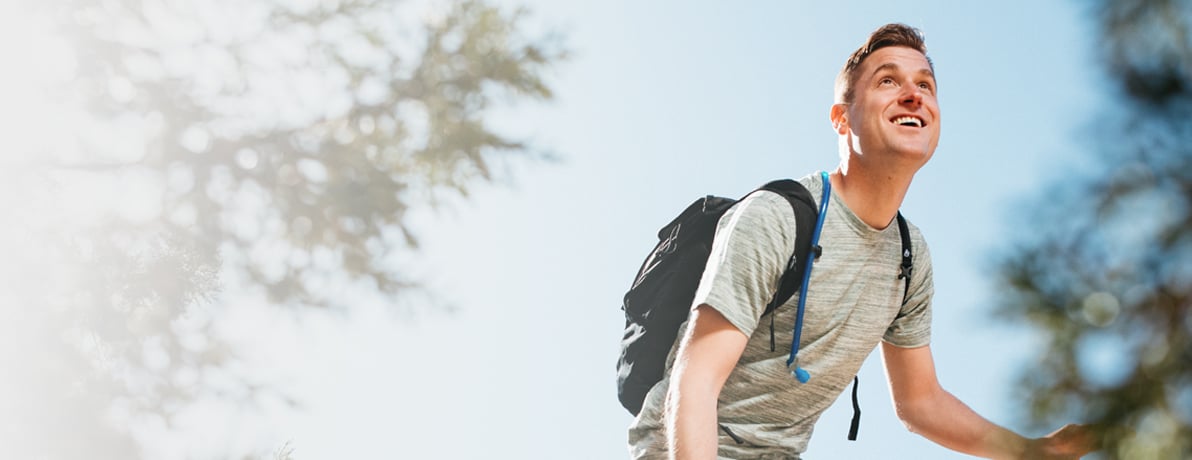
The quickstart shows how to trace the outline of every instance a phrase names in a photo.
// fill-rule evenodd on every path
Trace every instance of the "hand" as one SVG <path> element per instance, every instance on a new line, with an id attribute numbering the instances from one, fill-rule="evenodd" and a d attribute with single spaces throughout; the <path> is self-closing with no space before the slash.
<path id="1" fill-rule="evenodd" d="M 1069 424 L 1044 437 L 1028 441 L 1027 447 L 1023 455 L 1023 460 L 1075 460 L 1088 453 L 1098 449 L 1099 444 L 1091 426 L 1086 425 Z"/>

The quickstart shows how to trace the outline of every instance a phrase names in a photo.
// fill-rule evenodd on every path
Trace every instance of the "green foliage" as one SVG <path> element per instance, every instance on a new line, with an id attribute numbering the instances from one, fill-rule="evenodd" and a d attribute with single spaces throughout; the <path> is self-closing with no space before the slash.
<path id="1" fill-rule="evenodd" d="M 95 156 L 64 160 L 62 166 L 94 170 L 139 168 L 164 179 L 158 217 L 168 232 L 184 235 L 206 253 L 229 250 L 249 256 L 225 261 L 239 266 L 254 285 L 265 286 L 274 301 L 330 306 L 336 298 L 320 287 L 345 274 L 348 281 L 366 280 L 385 296 L 416 284 L 394 267 L 399 250 L 418 246 L 406 219 L 411 207 L 428 202 L 442 188 L 465 193 L 473 182 L 493 180 L 493 164 L 501 153 L 527 153 L 527 145 L 500 135 L 488 126 L 486 116 L 497 97 L 550 98 L 540 73 L 563 55 L 546 44 L 528 42 L 517 33 L 518 18 L 476 1 L 453 2 L 445 10 L 429 5 L 423 15 L 439 16 L 424 23 L 409 20 L 401 2 L 378 0 L 314 2 L 302 9 L 284 2 L 77 2 L 74 9 L 79 77 L 74 83 L 93 113 L 108 114 L 98 125 L 127 124 L 144 134 L 144 147 L 128 161 L 97 163 Z M 88 153 L 103 152 L 107 136 L 87 138 Z M 253 19 L 223 22 L 238 14 Z M 114 151 L 108 158 L 129 155 Z"/>
<path id="2" fill-rule="evenodd" d="M 368 291 L 399 306 L 420 283 L 401 259 L 419 246 L 409 217 L 412 210 L 433 205 L 443 193 L 466 195 L 474 184 L 502 179 L 502 168 L 513 156 L 547 159 L 532 147 L 493 128 L 493 110 L 521 101 L 550 99 L 545 73 L 566 56 L 552 37 L 529 39 L 521 32 L 522 11 L 508 13 L 479 0 L 436 2 L 381 0 L 292 1 L 282 0 L 62 0 L 29 4 L 37 19 L 53 26 L 61 37 L 60 76 L 52 98 L 59 107 L 57 139 L 41 139 L 21 174 L 1 170 L 10 217 L 27 225 L 4 234 L 7 250 L 30 244 L 36 251 L 6 251 L 25 272 L 6 279 L 0 312 L 27 331 L 4 329 L 0 358 L 30 370 L 6 381 L 0 400 L 10 418 L 32 413 L 15 437 L 0 433 L 3 454 L 44 458 L 135 458 L 137 448 L 125 427 L 147 421 L 168 427 L 174 415 L 199 397 L 237 397 L 245 408 L 259 403 L 269 386 L 235 375 L 235 354 L 214 334 L 220 319 L 201 308 L 224 292 L 262 291 L 274 304 L 304 308 L 344 308 L 348 291 Z M 86 195 L 104 196 L 111 207 L 80 217 Z M 69 433 L 70 442 L 49 443 L 51 433 Z"/>
<path id="3" fill-rule="evenodd" d="M 1046 336 L 1047 346 L 1022 377 L 1021 392 L 1030 405 L 1030 419 L 1042 427 L 1070 421 L 1092 422 L 1102 428 L 1110 458 L 1192 459 L 1192 308 L 1192 122 L 1192 2 L 1176 0 L 1152 1 L 1099 1 L 1093 11 L 1098 27 L 1097 42 L 1117 96 L 1112 106 L 1094 120 L 1096 132 L 1089 147 L 1097 153 L 1098 169 L 1086 178 L 1070 174 L 1040 197 L 1035 216 L 1023 222 L 1021 241 L 1001 260 L 999 268 L 1006 295 L 999 303 L 999 316 L 1033 325 Z"/>

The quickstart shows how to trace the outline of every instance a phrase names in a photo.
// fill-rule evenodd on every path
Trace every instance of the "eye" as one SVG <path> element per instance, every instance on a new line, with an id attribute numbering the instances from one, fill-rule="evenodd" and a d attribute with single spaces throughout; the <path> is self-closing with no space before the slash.
<path id="1" fill-rule="evenodd" d="M 894 84 L 895 82 L 893 78 L 889 77 L 884 77 L 879 80 L 879 85 L 881 85 Z"/>
<path id="2" fill-rule="evenodd" d="M 933 91 L 933 87 L 931 83 L 925 81 L 923 82 L 918 83 L 918 87 L 923 90 L 927 92 L 931 92 Z"/>

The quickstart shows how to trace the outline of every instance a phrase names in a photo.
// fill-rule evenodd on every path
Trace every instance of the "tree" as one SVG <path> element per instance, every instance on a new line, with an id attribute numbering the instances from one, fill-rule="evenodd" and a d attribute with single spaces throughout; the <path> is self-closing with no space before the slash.
<path id="1" fill-rule="evenodd" d="M 290 1 L 276 0 L 62 0 L 25 5 L 30 22 L 50 30 L 54 89 L 45 93 L 56 119 L 29 121 L 55 127 L 3 173 L 8 217 L 23 224 L 3 235 L 14 265 L 0 310 L 11 318 L 1 357 L 24 369 L 0 395 L 0 406 L 14 409 L 0 427 L 0 445 L 22 458 L 133 458 L 138 447 L 123 424 L 148 416 L 165 421 L 200 394 L 216 391 L 253 401 L 269 389 L 241 379 L 237 392 L 212 387 L 208 375 L 227 372 L 235 353 L 211 338 L 218 318 L 198 313 L 196 307 L 218 300 L 220 292 L 259 289 L 274 303 L 299 308 L 343 308 L 343 292 L 364 290 L 401 303 L 420 285 L 400 261 L 419 244 L 406 216 L 419 206 L 433 206 L 444 193 L 466 194 L 473 184 L 500 179 L 510 154 L 545 159 L 548 155 L 491 127 L 491 109 L 522 100 L 546 100 L 552 96 L 543 74 L 566 55 L 553 37 L 529 39 L 518 29 L 525 12 L 506 12 L 478 0 L 441 3 L 385 0 Z M 113 207 L 91 212 L 77 202 L 91 195 Z"/>
<path id="2" fill-rule="evenodd" d="M 1031 407 L 1030 418 L 1041 427 L 1076 418 L 1093 422 L 1103 431 L 1107 455 L 1115 458 L 1192 459 L 1192 308 L 1192 122 L 1192 2 L 1181 0 L 1097 1 L 1092 10 L 1099 34 L 1094 37 L 1113 90 L 1115 104 L 1097 117 L 1090 149 L 1097 152 L 1097 167 L 1083 177 L 1074 171 L 1040 197 L 1018 243 L 1000 260 L 998 268 L 1005 295 L 999 302 L 999 316 L 1034 326 L 1045 338 L 1047 347 L 1022 375 L 1020 389 Z"/>

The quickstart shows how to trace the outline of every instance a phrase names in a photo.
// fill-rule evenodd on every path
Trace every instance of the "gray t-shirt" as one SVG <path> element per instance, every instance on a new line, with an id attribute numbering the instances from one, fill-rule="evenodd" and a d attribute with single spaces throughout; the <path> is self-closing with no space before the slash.
<path id="1" fill-rule="evenodd" d="M 906 348 L 928 345 L 930 338 L 932 271 L 927 245 L 917 227 L 910 225 L 914 268 L 906 303 L 902 303 L 905 281 L 898 278 L 901 261 L 899 227 L 893 222 L 881 231 L 866 225 L 833 193 L 819 242 L 824 254 L 815 264 L 810 279 L 798 358 L 799 365 L 811 373 L 810 381 L 801 385 L 786 368 L 798 300 L 797 294 L 774 313 L 776 351 L 770 351 L 769 317 L 761 318 L 795 244 L 795 218 L 787 200 L 772 192 L 753 193 L 729 210 L 719 222 L 713 248 L 692 308 L 706 304 L 720 312 L 730 323 L 749 336 L 748 345 L 719 395 L 718 422 L 743 441 L 739 443 L 720 429 L 719 457 L 734 459 L 796 459 L 805 451 L 816 421 L 846 387 L 879 341 Z M 666 459 L 666 437 L 661 415 L 675 349 L 671 350 L 667 376 L 648 393 L 642 410 L 629 428 L 629 446 L 633 459 Z M 818 203 L 823 190 L 819 174 L 800 179 Z"/>

